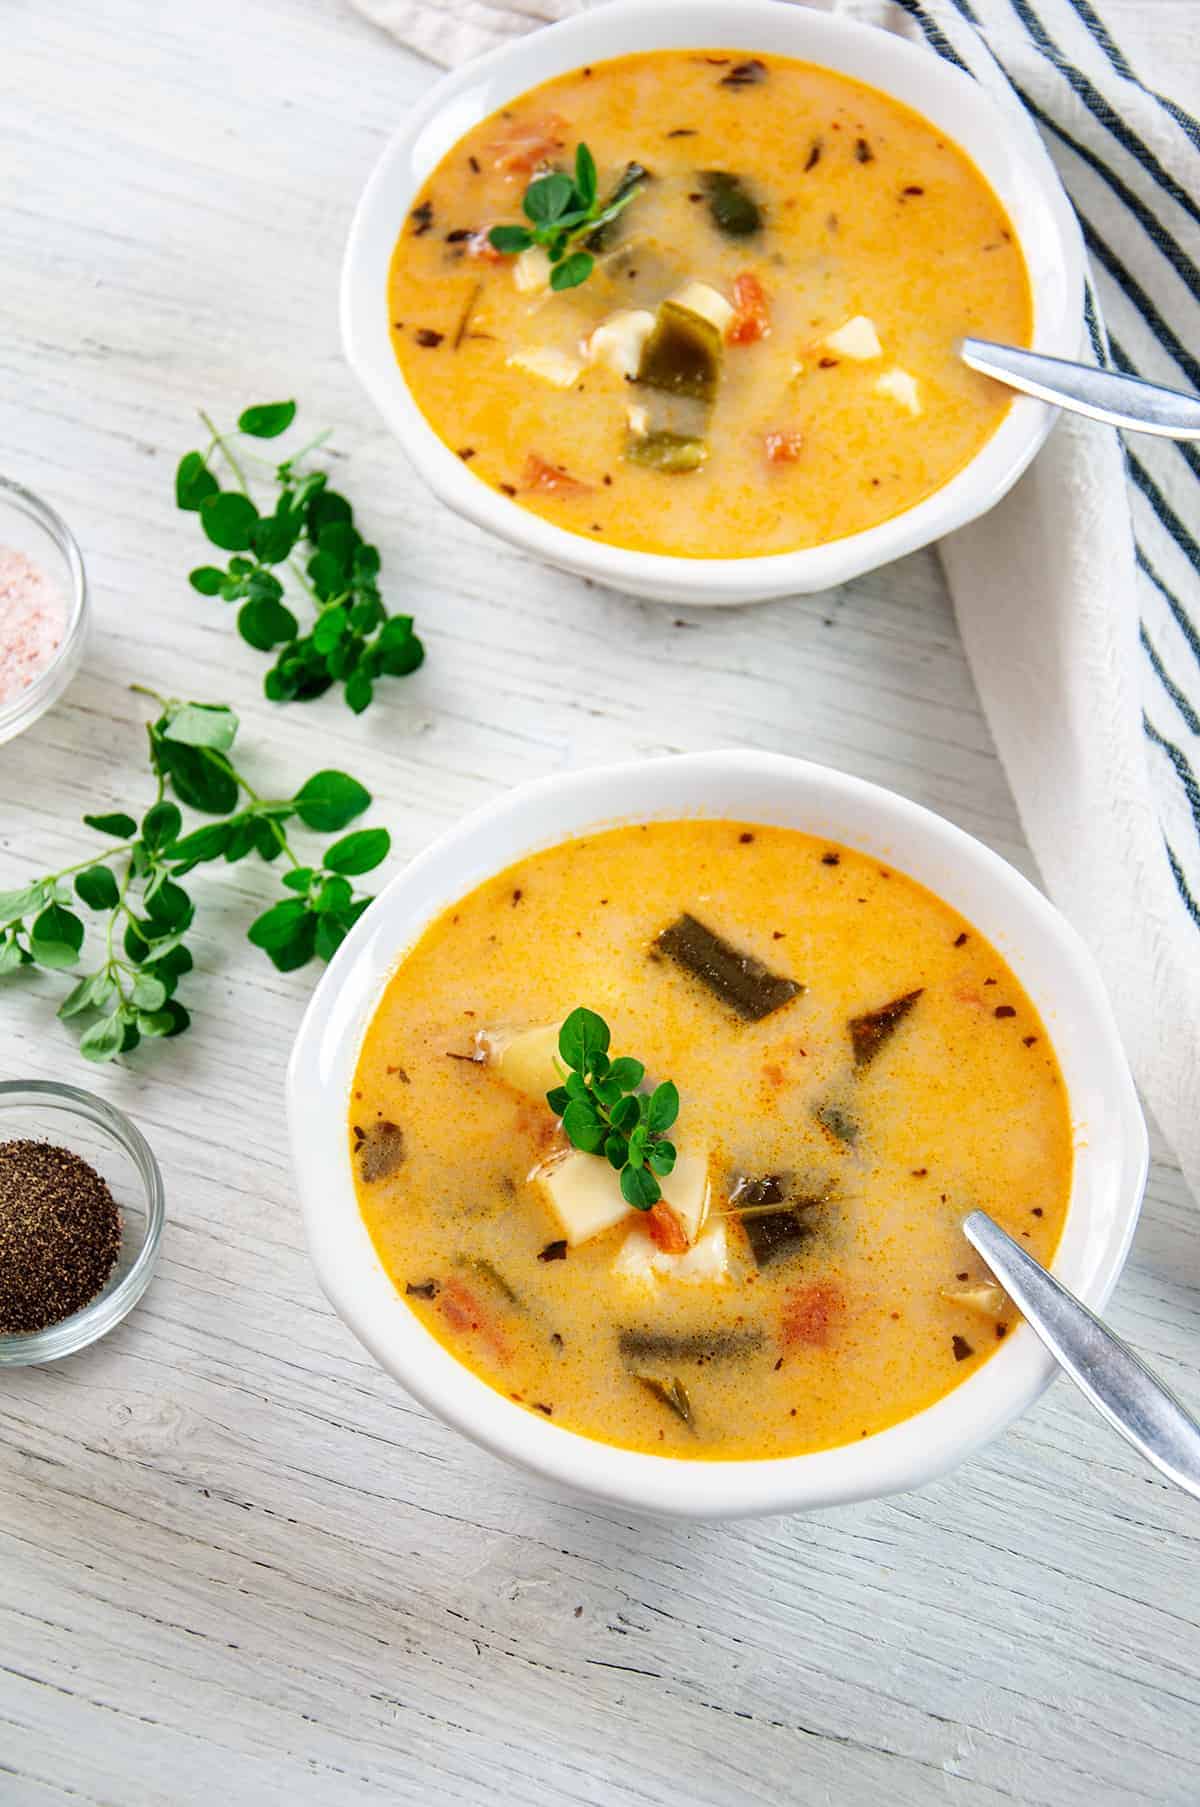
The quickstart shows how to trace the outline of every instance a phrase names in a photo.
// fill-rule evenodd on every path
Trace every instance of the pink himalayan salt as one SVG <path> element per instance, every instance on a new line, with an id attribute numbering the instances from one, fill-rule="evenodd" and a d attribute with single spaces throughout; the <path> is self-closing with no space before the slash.
<path id="1" fill-rule="evenodd" d="M 0 546 L 0 705 L 14 701 L 51 663 L 60 645 L 66 625 L 66 609 L 61 593 L 44 571 L 15 548 Z"/>

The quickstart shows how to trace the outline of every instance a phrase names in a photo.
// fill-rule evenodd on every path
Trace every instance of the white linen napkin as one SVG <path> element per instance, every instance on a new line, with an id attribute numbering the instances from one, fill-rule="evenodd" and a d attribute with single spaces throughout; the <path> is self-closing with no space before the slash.
<path id="1" fill-rule="evenodd" d="M 998 508 L 941 543 L 940 552 L 975 682 L 1047 890 L 1088 941 L 1106 978 L 1139 1087 L 1200 1197 L 1200 451 L 1134 435 L 1129 437 L 1065 416 L 1028 473 Z M 1200 124 L 1175 102 L 1143 85 L 1087 0 L 836 0 L 832 7 L 904 32 L 972 73 L 1010 116 L 1014 132 L 1041 133 L 1081 219 L 1092 263 L 1086 322 L 1093 357 L 1171 386 L 1200 388 L 1200 236 Z M 414 49 L 452 64 L 532 27 L 582 10 L 586 0 L 352 0 L 358 9 Z M 1200 92 L 1200 46 L 1192 45 L 1190 69 L 1178 67 L 1179 93 Z"/>

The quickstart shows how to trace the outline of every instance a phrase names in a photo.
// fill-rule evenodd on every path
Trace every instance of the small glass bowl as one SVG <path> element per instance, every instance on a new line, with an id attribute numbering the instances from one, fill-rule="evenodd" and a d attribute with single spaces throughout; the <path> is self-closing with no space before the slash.
<path id="1" fill-rule="evenodd" d="M 0 745 L 35 723 L 60 697 L 76 673 L 83 654 L 90 615 L 86 576 L 79 547 L 68 526 L 51 506 L 19 484 L 0 475 L 0 545 L 24 553 L 61 591 L 67 615 L 61 642 L 52 660 L 26 688 L 0 706 Z"/>
<path id="2" fill-rule="evenodd" d="M 72 1354 L 94 1342 L 123 1320 L 144 1293 L 155 1268 L 165 1213 L 162 1177 L 157 1161 L 144 1137 L 128 1118 L 101 1099 L 78 1088 L 53 1082 L 0 1082 L 0 1141 L 39 1140 L 66 1147 L 84 1159 L 107 1181 L 121 1214 L 121 1248 L 105 1288 L 81 1310 L 37 1332 L 0 1335 L 0 1367 L 45 1363 Z"/>

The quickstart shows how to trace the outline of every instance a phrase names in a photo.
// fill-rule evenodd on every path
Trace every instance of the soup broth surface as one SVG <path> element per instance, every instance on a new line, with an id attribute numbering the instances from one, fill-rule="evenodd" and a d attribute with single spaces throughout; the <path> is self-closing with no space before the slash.
<path id="1" fill-rule="evenodd" d="M 605 831 L 533 855 L 476 889 L 433 922 L 393 974 L 365 1036 L 350 1102 L 348 1140 L 362 1214 L 388 1274 L 433 1336 L 496 1390 L 555 1423 L 621 1447 L 685 1458 L 779 1457 L 854 1441 L 910 1416 L 953 1388 L 998 1351 L 1017 1319 L 960 1232 L 965 1211 L 984 1206 L 1042 1263 L 1051 1261 L 1063 1226 L 1073 1163 L 1066 1092 L 1045 1029 L 1010 969 L 975 930 L 926 889 L 868 856 L 788 830 L 720 821 L 680 821 Z M 683 1160 L 707 1162 L 709 1193 L 701 1240 L 719 1225 L 725 1234 L 721 1271 L 686 1277 L 668 1261 L 648 1270 L 656 1248 L 640 1211 L 569 1247 L 543 1181 L 567 1146 L 545 1098 L 517 1090 L 494 1060 L 474 1061 L 478 1036 L 556 1023 L 583 1004 L 611 1025 L 612 1053 L 642 1060 L 650 1083 L 673 1079 L 682 1100 L 672 1137 Z M 800 990 L 758 1021 L 744 1021 L 706 984 L 664 954 L 656 939 L 685 912 Z M 797 1208 L 774 1241 L 737 1208 L 755 1197 Z"/>
<path id="2" fill-rule="evenodd" d="M 782 58 L 678 50 L 626 56 L 557 77 L 471 129 L 436 168 L 399 233 L 387 294 L 395 353 L 414 398 L 435 431 L 480 480 L 562 528 L 632 549 L 694 557 L 738 557 L 790 551 L 834 540 L 887 520 L 942 487 L 983 445 L 1010 406 L 1007 390 L 962 366 L 955 347 L 964 334 L 1028 344 L 1032 310 L 1024 262 L 1003 207 L 971 160 L 926 120 L 879 92 L 831 71 Z M 610 226 L 589 279 L 562 293 L 518 287 L 524 263 L 488 250 L 489 228 L 523 221 L 522 198 L 532 178 L 550 167 L 570 171 L 581 141 L 593 152 L 603 197 L 632 162 L 649 172 L 628 207 Z M 592 332 L 617 314 L 651 313 L 694 281 L 734 304 L 748 278 L 761 298 L 726 325 L 712 406 L 666 396 L 593 354 Z M 635 443 L 660 427 L 699 439 L 707 455 L 698 469 L 668 472 L 632 461 Z M 713 182 L 733 178 L 759 211 L 756 230 L 731 233 L 716 224 Z M 865 321 L 875 336 L 846 348 L 825 342 L 852 321 Z"/>

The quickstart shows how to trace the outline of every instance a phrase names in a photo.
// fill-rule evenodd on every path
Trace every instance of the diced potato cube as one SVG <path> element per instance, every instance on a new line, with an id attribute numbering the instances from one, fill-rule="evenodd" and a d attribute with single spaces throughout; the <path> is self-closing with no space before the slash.
<path id="1" fill-rule="evenodd" d="M 560 1025 L 554 1022 L 517 1032 L 487 1029 L 477 1035 L 477 1044 L 489 1063 L 494 1065 L 501 1078 L 521 1092 L 543 1101 L 547 1092 L 561 1083 L 561 1075 L 556 1064 Z"/>
<path id="2" fill-rule="evenodd" d="M 939 1289 L 940 1297 L 947 1302 L 968 1308 L 983 1316 L 994 1318 L 1002 1317 L 1011 1307 L 1007 1295 L 996 1282 L 981 1281 L 970 1284 L 945 1285 Z"/>
<path id="3" fill-rule="evenodd" d="M 680 1155 L 672 1172 L 660 1182 L 664 1199 L 678 1217 L 690 1244 L 695 1244 L 708 1213 L 710 1192 L 708 1155 Z"/>
<path id="4" fill-rule="evenodd" d="M 923 412 L 916 379 L 909 373 L 899 368 L 895 368 L 880 375 L 874 385 L 877 392 L 890 396 L 913 415 L 918 416 Z"/>
<path id="5" fill-rule="evenodd" d="M 546 291 L 549 286 L 551 266 L 547 251 L 540 245 L 531 245 L 519 254 L 513 263 L 513 277 L 515 285 L 520 292 L 534 294 Z"/>
<path id="6" fill-rule="evenodd" d="M 605 1231 L 633 1213 L 621 1193 L 619 1176 L 605 1158 L 575 1150 L 558 1161 L 537 1170 L 532 1177 L 540 1186 L 548 1204 L 557 1218 L 569 1245 L 573 1247 Z"/>
<path id="7" fill-rule="evenodd" d="M 618 375 L 631 378 L 637 374 L 644 344 L 654 325 L 654 315 L 645 309 L 623 309 L 615 312 L 593 330 L 580 347 L 588 363 L 606 365 Z"/>
<path id="8" fill-rule="evenodd" d="M 823 344 L 829 349 L 844 357 L 858 361 L 866 361 L 881 358 L 882 348 L 873 320 L 863 315 L 858 315 L 849 319 L 840 327 L 825 337 Z"/>
<path id="9" fill-rule="evenodd" d="M 513 352 L 506 359 L 507 366 L 521 369 L 560 389 L 569 389 L 575 384 L 584 366 L 580 359 L 551 347 L 531 347 Z"/>
<path id="10" fill-rule="evenodd" d="M 729 1277 L 729 1261 L 726 1226 L 723 1220 L 717 1218 L 707 1226 L 693 1247 L 680 1254 L 670 1254 L 658 1249 L 644 1227 L 635 1225 L 627 1235 L 611 1271 L 614 1276 L 631 1282 L 646 1285 L 670 1279 L 694 1283 L 724 1284 Z"/>
<path id="11" fill-rule="evenodd" d="M 715 288 L 703 282 L 692 280 L 673 293 L 670 299 L 676 306 L 683 308 L 709 322 L 723 338 L 728 327 L 734 316 L 735 310 L 728 300 Z"/>

